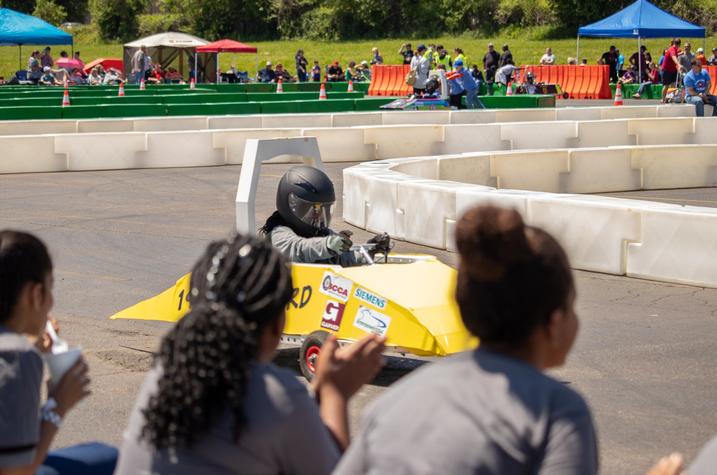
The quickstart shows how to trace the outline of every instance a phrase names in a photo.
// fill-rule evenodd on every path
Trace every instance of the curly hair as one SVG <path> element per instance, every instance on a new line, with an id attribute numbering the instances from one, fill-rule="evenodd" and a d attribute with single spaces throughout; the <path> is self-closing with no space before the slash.
<path id="1" fill-rule="evenodd" d="M 259 335 L 264 328 L 279 317 L 291 297 L 292 285 L 290 271 L 283 256 L 264 240 L 236 234 L 228 240 L 211 243 L 192 271 L 190 300 L 191 310 L 163 339 L 157 359 L 161 369 L 157 392 L 152 396 L 143 412 L 145 421 L 141 436 L 157 449 L 173 449 L 190 446 L 201 435 L 207 431 L 214 417 L 229 409 L 233 417 L 233 436 L 238 439 L 246 421 L 244 406 L 251 363 L 257 356 Z"/>

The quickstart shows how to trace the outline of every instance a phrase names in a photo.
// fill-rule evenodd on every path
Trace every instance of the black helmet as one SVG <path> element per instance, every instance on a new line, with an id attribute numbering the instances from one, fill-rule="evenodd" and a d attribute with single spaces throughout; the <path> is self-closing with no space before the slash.
<path id="1" fill-rule="evenodd" d="M 276 203 L 277 209 L 280 215 L 297 234 L 307 237 L 314 236 L 321 230 L 329 226 L 334 203 L 336 199 L 333 184 L 328 176 L 321 170 L 308 166 L 299 166 L 291 169 L 284 174 L 280 181 L 277 192 Z"/>
<path id="2" fill-rule="evenodd" d="M 528 71 L 526 75 L 526 79 L 531 81 L 534 80 L 534 73 L 532 71 Z"/>

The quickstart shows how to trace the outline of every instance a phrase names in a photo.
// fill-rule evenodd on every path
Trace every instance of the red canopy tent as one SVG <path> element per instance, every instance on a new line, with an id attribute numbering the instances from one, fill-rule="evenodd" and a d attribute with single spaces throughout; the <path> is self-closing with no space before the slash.
<path id="1" fill-rule="evenodd" d="M 221 81 L 219 67 L 218 54 L 227 52 L 234 53 L 254 53 L 257 55 L 256 60 L 256 68 L 258 73 L 258 52 L 257 48 L 240 42 L 229 39 L 222 39 L 196 48 L 197 53 L 217 53 L 217 82 Z M 196 54 L 195 56 L 195 63 L 196 61 Z"/>

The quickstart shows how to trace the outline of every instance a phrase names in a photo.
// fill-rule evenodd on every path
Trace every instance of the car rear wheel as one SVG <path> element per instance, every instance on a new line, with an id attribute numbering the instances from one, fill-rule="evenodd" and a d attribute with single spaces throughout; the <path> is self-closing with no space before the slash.
<path id="1" fill-rule="evenodd" d="M 300 351 L 300 369 L 303 376 L 310 382 L 313 378 L 316 371 L 316 367 L 321 349 L 329 334 L 328 332 L 322 331 L 315 331 L 305 338 Z"/>

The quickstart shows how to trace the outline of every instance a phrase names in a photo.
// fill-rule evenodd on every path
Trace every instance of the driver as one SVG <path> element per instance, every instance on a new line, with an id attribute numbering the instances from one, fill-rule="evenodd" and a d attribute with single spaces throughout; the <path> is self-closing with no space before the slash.
<path id="1" fill-rule="evenodd" d="M 346 267 L 367 264 L 366 256 L 359 251 L 352 250 L 351 231 L 334 232 L 329 227 L 336 198 L 333 184 L 328 176 L 321 170 L 308 166 L 299 166 L 291 169 L 284 174 L 279 183 L 276 200 L 277 210 L 267 220 L 260 232 L 270 239 L 273 246 L 280 250 L 290 261 L 301 263 L 323 263 L 336 264 Z M 367 252 L 372 259 L 377 253 L 387 253 L 390 249 L 390 238 L 386 233 L 373 237 L 367 242 L 375 245 Z"/>

